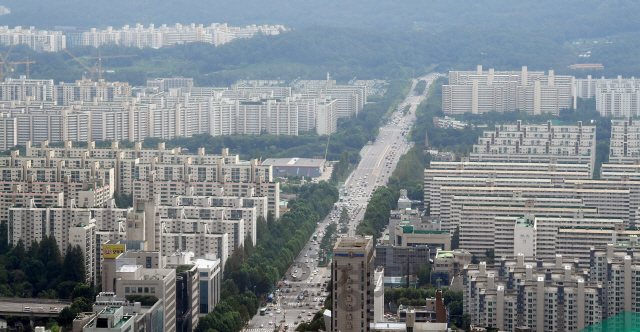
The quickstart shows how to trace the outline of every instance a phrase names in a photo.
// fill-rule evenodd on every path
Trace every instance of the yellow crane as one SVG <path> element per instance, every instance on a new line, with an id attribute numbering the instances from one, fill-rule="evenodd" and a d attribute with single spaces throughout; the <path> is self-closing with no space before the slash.
<path id="1" fill-rule="evenodd" d="M 4 68 L 6 68 L 6 64 L 5 63 L 11 52 L 15 44 L 12 44 L 4 57 L 0 54 L 0 61 L 1 59 L 0 66 L 0 82 L 4 81 Z"/>
<path id="2" fill-rule="evenodd" d="M 98 57 L 86 57 L 84 58 L 91 59 L 98 59 L 98 69 L 99 79 L 102 79 L 102 67 L 101 65 L 102 59 L 118 58 L 131 57 L 135 57 L 138 55 L 119 55 L 105 56 L 101 56 L 101 55 L 100 51 Z"/>
<path id="3" fill-rule="evenodd" d="M 90 79 L 93 81 L 94 74 L 95 70 L 95 66 L 94 64 L 94 69 L 91 69 L 87 66 L 79 59 L 72 54 L 66 49 L 62 49 L 67 53 L 74 59 L 82 65 L 86 70 L 90 72 Z"/>
<path id="4" fill-rule="evenodd" d="M 9 64 L 13 66 L 13 65 L 22 64 L 26 64 L 26 78 L 29 79 L 30 72 L 30 68 L 29 65 L 32 64 L 37 63 L 34 61 L 29 61 L 29 57 L 27 57 L 18 62 L 10 62 Z M 26 62 L 25 60 L 26 58 Z"/>

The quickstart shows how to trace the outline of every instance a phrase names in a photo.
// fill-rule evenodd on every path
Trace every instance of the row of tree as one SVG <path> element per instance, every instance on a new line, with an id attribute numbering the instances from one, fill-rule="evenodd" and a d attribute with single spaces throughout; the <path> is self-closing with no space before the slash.
<path id="1" fill-rule="evenodd" d="M 55 237 L 45 235 L 41 242 L 33 242 L 27 249 L 23 241 L 19 240 L 15 246 L 9 248 L 7 244 L 7 223 L 2 221 L 0 233 L 1 250 L 0 255 L 0 297 L 33 297 L 54 299 L 61 298 L 68 298 L 78 283 L 85 282 L 85 273 L 84 256 L 79 246 L 68 246 L 66 257 L 62 257 Z"/>
<path id="2" fill-rule="evenodd" d="M 257 243 L 255 247 L 248 238 L 244 247 L 237 248 L 226 264 L 221 296 L 221 301 L 212 313 L 207 314 L 200 322 L 195 331 L 200 332 L 237 332 L 256 313 L 259 303 L 255 294 L 267 294 L 272 286 L 280 279 L 291 265 L 295 257 L 302 249 L 313 233 L 318 222 L 328 214 L 339 197 L 337 189 L 324 181 L 318 183 L 311 183 L 301 186 L 298 191 L 298 198 L 290 205 L 290 210 L 277 220 L 270 215 L 265 219 L 260 217 L 257 224 Z"/>

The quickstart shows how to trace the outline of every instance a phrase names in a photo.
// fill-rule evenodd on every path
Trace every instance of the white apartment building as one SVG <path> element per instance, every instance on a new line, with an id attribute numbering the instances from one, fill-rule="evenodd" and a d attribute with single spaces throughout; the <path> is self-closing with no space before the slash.
<path id="1" fill-rule="evenodd" d="M 221 259 L 221 266 L 224 267 L 230 254 L 228 250 L 229 246 L 228 234 L 224 233 L 214 233 L 205 225 L 200 226 L 198 231 L 188 232 L 172 232 L 163 228 L 162 233 L 162 253 L 168 253 L 178 251 L 188 251 L 192 252 L 197 256 L 204 256 L 207 254 L 214 254 Z"/>
<path id="2" fill-rule="evenodd" d="M 170 89 L 183 88 L 188 88 L 193 87 L 193 78 L 186 78 L 179 76 L 180 77 L 164 78 L 155 78 L 147 80 L 147 88 L 154 88 L 160 91 L 169 91 Z"/>
<path id="3" fill-rule="evenodd" d="M 477 71 L 449 71 L 449 84 L 442 87 L 442 109 L 446 115 L 467 113 L 480 114 L 493 111 L 499 112 L 521 110 L 525 111 L 529 114 L 538 114 L 547 113 L 558 115 L 560 110 L 571 107 L 572 85 L 572 76 L 554 75 L 554 70 L 549 70 L 548 75 L 538 71 L 529 72 L 526 66 L 522 66 L 522 71 L 495 71 L 491 68 L 488 72 L 482 70 L 482 66 L 478 64 Z"/>
<path id="4" fill-rule="evenodd" d="M 532 256 L 551 259 L 557 254 L 561 254 L 566 257 L 578 258 L 583 263 L 588 263 L 590 248 L 595 245 L 605 245 L 611 241 L 614 236 L 620 235 L 620 240 L 628 240 L 628 233 L 626 238 L 620 233 L 624 231 L 624 222 L 620 219 L 592 218 L 585 217 L 579 210 L 573 217 L 560 217 L 540 215 L 508 216 L 495 216 L 496 224 L 501 224 L 500 243 L 496 234 L 496 257 L 506 257 L 522 253 L 526 256 Z M 602 232 L 609 234 L 607 241 L 599 241 L 590 235 Z M 585 245 L 571 245 L 566 241 L 569 234 L 579 235 L 577 234 L 588 235 L 583 237 L 578 236 L 570 240 L 573 244 L 581 243 Z M 572 255 L 564 254 L 571 249 Z"/>
<path id="5" fill-rule="evenodd" d="M 151 180 L 147 181 L 134 181 L 132 193 L 135 199 L 149 199 L 157 196 L 162 205 L 171 203 L 171 197 L 180 195 L 191 196 L 218 196 L 222 199 L 224 196 L 235 197 L 242 197 L 244 204 L 245 199 L 252 199 L 262 197 L 266 198 L 267 207 L 267 211 L 272 213 L 278 219 L 280 215 L 279 210 L 279 202 L 280 198 L 278 182 L 271 182 L 267 183 L 258 181 L 254 183 L 250 182 L 223 182 L 173 181 L 159 181 Z M 223 196 L 214 193 L 224 192 Z"/>
<path id="6" fill-rule="evenodd" d="M 85 269 L 85 283 L 88 285 L 97 284 L 98 279 L 97 276 L 98 272 L 96 264 L 97 253 L 96 248 L 96 227 L 95 223 L 84 224 L 84 222 L 80 222 L 69 229 L 69 240 L 68 242 L 71 247 L 79 246 L 82 251 L 84 257 Z M 88 220 L 89 215 L 87 215 L 83 220 Z"/>
<path id="7" fill-rule="evenodd" d="M 497 257 L 499 252 L 506 253 L 514 246 L 514 237 L 515 219 L 499 219 L 498 216 L 520 215 L 520 216 L 529 214 L 538 217 L 552 216 L 573 217 L 579 210 L 572 207 L 567 208 L 563 207 L 561 198 L 554 204 L 544 206 L 534 203 L 534 198 L 524 202 L 515 201 L 508 205 L 498 206 L 482 206 L 464 205 L 459 213 L 460 217 L 459 231 L 460 241 L 460 248 L 468 251 L 477 256 L 483 257 L 487 250 L 494 249 Z M 599 216 L 596 208 L 581 208 L 583 215 L 591 218 Z"/>
<path id="8" fill-rule="evenodd" d="M 20 26 L 11 29 L 7 26 L 0 26 L 0 43 L 7 46 L 12 45 L 25 44 L 32 49 L 39 52 L 57 52 L 66 48 L 66 37 L 59 31 L 36 30 L 33 26 L 28 29 L 24 29 Z"/>
<path id="9" fill-rule="evenodd" d="M 17 118 L 11 118 L 2 113 L 0 116 L 0 151 L 6 151 L 16 146 L 18 141 L 17 138 L 17 132 L 18 134 L 17 125 L 18 123 Z"/>
<path id="10" fill-rule="evenodd" d="M 591 258 L 591 249 L 594 247 L 606 246 L 612 243 L 637 243 L 638 236 L 640 236 L 640 231 L 634 230 L 629 230 L 625 229 L 624 225 L 616 224 L 614 228 L 604 228 L 598 229 L 587 227 L 558 228 L 556 236 L 556 253 L 568 257 L 572 257 L 582 263 L 588 263 Z"/>
<path id="11" fill-rule="evenodd" d="M 511 331 L 518 329 L 526 329 L 539 332 L 554 331 L 579 331 L 604 319 L 603 313 L 607 296 L 602 292 L 605 286 L 592 280 L 589 276 L 589 270 L 577 268 L 572 260 L 559 256 L 547 260 L 539 259 L 535 261 L 522 255 L 508 257 L 491 267 L 482 262 L 465 266 L 463 274 L 463 312 L 470 315 L 471 324 Z"/>
<path id="12" fill-rule="evenodd" d="M 576 125 L 555 125 L 549 120 L 546 125 L 524 125 L 519 119 L 515 125 L 504 125 L 496 126 L 495 131 L 485 131 L 478 140 L 478 144 L 474 144 L 473 150 L 470 154 L 470 161 L 509 162 L 521 162 L 566 163 L 575 164 L 584 163 L 590 164 L 590 174 L 592 174 L 595 161 L 595 150 L 596 130 L 595 126 L 583 126 L 581 122 Z"/>
<path id="13" fill-rule="evenodd" d="M 304 98 L 330 98 L 336 100 L 336 113 L 338 118 L 346 117 L 350 117 L 359 113 L 362 109 L 367 100 L 367 85 L 358 86 L 354 85 L 337 85 L 335 80 L 328 80 L 298 80 L 291 83 L 295 93 L 299 93 Z"/>
<path id="14" fill-rule="evenodd" d="M 31 102 L 44 101 L 53 101 L 53 92 L 54 80 L 20 79 L 6 78 L 4 82 L 0 82 L 0 100 L 5 101 L 28 101 L 27 107 Z"/>
<path id="15" fill-rule="evenodd" d="M 329 135 L 337 132 L 337 120 L 338 116 L 337 111 L 337 100 L 323 99 L 319 99 L 317 105 L 317 119 L 315 127 L 318 135 Z"/>
<path id="16" fill-rule="evenodd" d="M 126 25 L 119 29 L 108 27 L 104 31 L 94 28 L 78 34 L 78 38 L 72 38 L 73 42 L 78 44 L 72 46 L 89 46 L 98 47 L 111 44 L 142 48 L 150 47 L 155 48 L 193 42 L 205 42 L 216 46 L 224 44 L 238 38 L 250 38 L 259 32 L 268 35 L 276 35 L 287 30 L 282 26 L 278 25 L 272 26 L 258 26 L 254 25 L 243 28 L 239 27 L 229 27 L 225 24 L 214 23 L 206 27 L 201 24 L 196 26 L 196 24 L 184 25 L 177 23 L 171 26 L 164 24 L 156 28 L 153 23 L 146 27 L 138 23 L 133 27 Z"/>
<path id="17" fill-rule="evenodd" d="M 591 74 L 585 79 L 574 79 L 574 104 L 577 104 L 577 98 L 581 98 L 586 99 L 595 97 L 596 105 L 596 110 L 603 116 L 623 117 L 636 116 L 640 115 L 640 79 L 633 78 L 627 79 L 623 79 L 621 75 L 614 79 L 606 79 L 603 77 L 599 79 L 592 79 Z"/>
<path id="18" fill-rule="evenodd" d="M 609 163 L 628 164 L 636 164 L 639 159 L 640 161 L 640 124 L 631 117 L 627 118 L 618 120 L 611 120 L 611 131 L 610 146 Z"/>

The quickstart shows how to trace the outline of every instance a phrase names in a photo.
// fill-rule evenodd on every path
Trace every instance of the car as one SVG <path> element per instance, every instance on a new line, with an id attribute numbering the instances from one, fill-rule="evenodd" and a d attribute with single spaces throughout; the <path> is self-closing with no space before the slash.
<path id="1" fill-rule="evenodd" d="M 263 328 L 264 326 L 264 324 L 260 324 L 260 327 Z"/>
<path id="2" fill-rule="evenodd" d="M 310 311 L 307 315 L 307 316 L 311 316 L 311 312 Z"/>
<path id="3" fill-rule="evenodd" d="M 273 325 L 273 321 L 269 321 L 268 324 L 269 325 Z"/>

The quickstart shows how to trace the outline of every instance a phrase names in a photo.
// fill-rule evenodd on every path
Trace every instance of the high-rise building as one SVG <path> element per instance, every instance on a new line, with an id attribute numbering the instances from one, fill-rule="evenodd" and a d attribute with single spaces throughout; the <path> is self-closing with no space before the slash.
<path id="1" fill-rule="evenodd" d="M 66 48 L 66 38 L 61 31 L 36 30 L 33 26 L 28 29 L 18 26 L 13 29 L 9 29 L 8 26 L 0 26 L 0 44 L 7 45 L 25 44 L 32 49 L 39 52 L 57 52 Z"/>
<path id="2" fill-rule="evenodd" d="M 449 84 L 442 86 L 442 109 L 445 114 L 460 114 L 467 113 L 480 114 L 493 111 L 499 112 L 521 110 L 533 115 L 545 113 L 559 115 L 560 109 L 571 108 L 572 84 L 572 76 L 554 75 L 554 70 L 549 70 L 548 75 L 537 71 L 528 71 L 526 66 L 522 66 L 522 71 L 495 71 L 491 69 L 482 72 L 482 66 L 478 64 L 477 71 L 449 71 Z"/>
<path id="3" fill-rule="evenodd" d="M 154 268 L 145 268 L 141 265 L 124 265 L 116 270 L 115 291 L 116 295 L 123 297 L 134 295 L 152 296 L 163 301 L 164 305 L 163 319 L 164 331 L 176 331 L 176 270 L 163 268 L 158 269 Z"/>
<path id="4" fill-rule="evenodd" d="M 375 251 L 373 247 L 373 238 L 368 236 L 364 237 L 339 237 L 334 247 L 333 254 L 333 260 L 331 264 L 331 271 L 333 290 L 331 326 L 331 331 L 361 331 L 359 332 L 370 331 L 370 322 L 374 321 L 374 293 Z"/>

